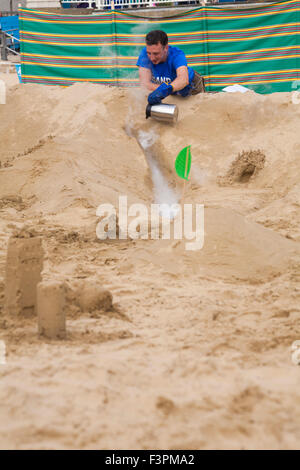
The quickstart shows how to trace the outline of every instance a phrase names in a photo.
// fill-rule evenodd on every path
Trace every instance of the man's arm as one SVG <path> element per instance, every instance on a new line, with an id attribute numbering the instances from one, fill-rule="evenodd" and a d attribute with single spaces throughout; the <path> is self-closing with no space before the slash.
<path id="1" fill-rule="evenodd" d="M 181 66 L 176 69 L 177 76 L 176 78 L 171 84 L 173 88 L 173 92 L 179 91 L 186 87 L 189 83 L 189 81 L 188 68 L 185 66 Z"/>
<path id="2" fill-rule="evenodd" d="M 139 67 L 139 77 L 140 85 L 150 91 L 153 91 L 157 89 L 159 85 L 155 84 L 151 82 L 152 75 L 151 70 L 145 67 Z"/>

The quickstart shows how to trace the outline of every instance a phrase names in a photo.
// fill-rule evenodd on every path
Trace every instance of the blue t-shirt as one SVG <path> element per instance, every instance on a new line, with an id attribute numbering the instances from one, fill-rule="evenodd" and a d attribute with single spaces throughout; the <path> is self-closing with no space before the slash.
<path id="1" fill-rule="evenodd" d="M 189 83 L 190 85 L 194 77 L 194 70 L 191 68 L 187 66 L 187 62 L 184 52 L 177 48 L 169 45 L 167 60 L 164 62 L 156 65 L 152 63 L 148 57 L 146 47 L 144 47 L 140 54 L 136 66 L 142 67 L 150 69 L 152 73 L 152 82 L 159 84 L 164 82 L 168 84 L 175 80 L 176 76 L 176 69 L 181 66 L 186 66 L 188 67 Z"/>

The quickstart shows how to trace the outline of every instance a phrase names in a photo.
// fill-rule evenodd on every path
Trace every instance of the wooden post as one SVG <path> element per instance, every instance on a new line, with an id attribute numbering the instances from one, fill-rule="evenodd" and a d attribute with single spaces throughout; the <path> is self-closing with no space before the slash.
<path id="1" fill-rule="evenodd" d="M 6 39 L 6 36 L 4 32 L 2 31 L 0 32 L 1 40 L 0 42 L 1 46 L 1 60 L 2 60 L 6 61 L 7 59 Z"/>

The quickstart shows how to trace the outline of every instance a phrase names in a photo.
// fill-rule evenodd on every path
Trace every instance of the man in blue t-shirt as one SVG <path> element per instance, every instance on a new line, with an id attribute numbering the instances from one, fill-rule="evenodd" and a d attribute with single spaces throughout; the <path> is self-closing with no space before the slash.
<path id="1" fill-rule="evenodd" d="M 187 61 L 184 52 L 177 48 L 168 45 L 168 36 L 164 31 L 154 30 L 148 33 L 146 37 L 146 45 L 141 52 L 136 65 L 139 66 L 139 74 L 140 84 L 151 92 L 148 97 L 148 101 L 150 105 L 159 103 L 170 94 L 178 94 L 184 97 L 205 91 L 204 80 L 200 75 L 191 68 L 187 66 Z"/>

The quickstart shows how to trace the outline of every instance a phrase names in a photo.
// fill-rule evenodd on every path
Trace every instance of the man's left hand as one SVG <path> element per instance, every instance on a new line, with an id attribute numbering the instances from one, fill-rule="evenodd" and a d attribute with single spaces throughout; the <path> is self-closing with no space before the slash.
<path id="1" fill-rule="evenodd" d="M 148 101 L 150 105 L 160 104 L 161 100 L 165 98 L 173 92 L 173 88 L 172 85 L 167 85 L 166 83 L 162 83 L 158 88 L 148 95 Z"/>

